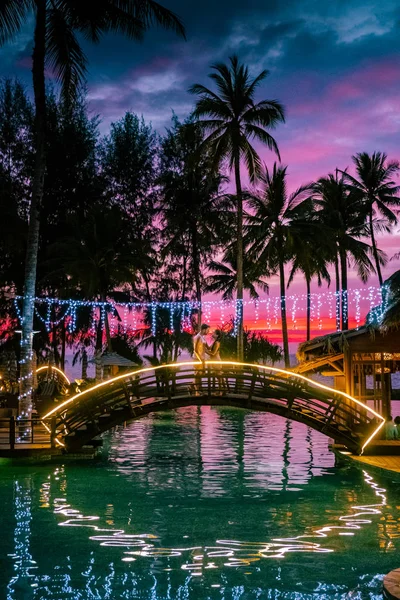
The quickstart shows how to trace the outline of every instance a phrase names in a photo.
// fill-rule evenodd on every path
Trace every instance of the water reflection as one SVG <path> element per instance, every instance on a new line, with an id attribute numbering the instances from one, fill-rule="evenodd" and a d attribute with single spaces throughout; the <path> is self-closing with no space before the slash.
<path id="1" fill-rule="evenodd" d="M 307 600 L 313 598 L 372 598 L 380 592 L 381 574 L 397 566 L 395 550 L 400 535 L 399 510 L 394 500 L 400 486 L 390 481 L 384 486 L 366 471 L 336 468 L 324 437 L 304 427 L 267 414 L 204 407 L 183 409 L 173 413 L 159 413 L 118 430 L 108 437 L 108 461 L 103 463 L 37 468 L 5 482 L 5 509 L 13 510 L 15 520 L 5 520 L 1 530 L 13 528 L 14 550 L 6 549 L 14 571 L 6 583 L 8 600 L 37 598 L 78 599 L 153 598 L 157 600 L 181 598 L 243 600 L 268 597 Z"/>
<path id="2" fill-rule="evenodd" d="M 14 552 L 7 555 L 12 559 L 14 573 L 7 587 L 7 600 L 24 598 L 25 599 L 33 597 L 32 589 L 38 585 L 34 578 L 33 570 L 37 568 L 36 563 L 33 559 L 30 550 L 31 520 L 32 520 L 31 503 L 32 503 L 31 492 L 32 482 L 30 477 L 28 477 L 14 482 L 14 513 L 15 517 L 14 538 Z"/>

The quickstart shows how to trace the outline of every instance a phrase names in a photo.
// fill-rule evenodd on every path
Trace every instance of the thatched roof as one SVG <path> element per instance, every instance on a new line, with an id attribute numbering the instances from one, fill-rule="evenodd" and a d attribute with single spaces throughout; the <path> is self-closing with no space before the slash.
<path id="1" fill-rule="evenodd" d="M 99 359 L 99 363 L 103 366 L 133 367 L 138 366 L 134 362 L 122 356 L 115 352 L 104 352 L 98 359 L 94 358 L 89 362 L 96 363 Z"/>
<path id="2" fill-rule="evenodd" d="M 303 343 L 299 344 L 297 355 L 297 359 L 301 362 L 305 360 L 307 353 L 315 351 L 328 355 L 329 354 L 335 354 L 339 351 L 342 352 L 348 345 L 348 339 L 370 333 L 373 337 L 375 330 L 373 326 L 365 325 L 359 328 L 345 331 L 341 331 L 327 334 L 323 336 L 319 336 Z"/>
<path id="3" fill-rule="evenodd" d="M 387 290 L 387 307 L 383 314 L 380 325 L 382 331 L 400 330 L 400 270 L 398 270 L 388 279 L 383 283 Z"/>

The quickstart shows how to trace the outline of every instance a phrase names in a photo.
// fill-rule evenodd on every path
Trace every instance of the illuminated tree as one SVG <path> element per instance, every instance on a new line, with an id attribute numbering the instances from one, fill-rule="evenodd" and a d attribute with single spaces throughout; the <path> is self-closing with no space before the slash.
<path id="1" fill-rule="evenodd" d="M 46 67 L 52 71 L 61 85 L 64 98 L 72 104 L 86 73 L 86 58 L 76 35 L 81 34 L 94 43 L 98 43 L 104 33 L 121 33 L 134 40 L 141 41 L 145 32 L 155 24 L 174 31 L 180 35 L 184 35 L 184 28 L 178 17 L 153 0 L 99 0 L 94 11 L 92 4 L 78 0 L 3 0 L 0 4 L 0 46 L 17 35 L 34 14 L 34 23 L 32 65 L 35 112 L 35 163 L 32 181 L 32 192 L 29 213 L 29 224 L 25 270 L 24 298 L 22 315 L 20 415 L 30 417 L 32 408 L 32 353 L 34 306 L 39 239 L 40 214 L 43 194 L 46 165 L 46 104 L 45 81 Z"/>

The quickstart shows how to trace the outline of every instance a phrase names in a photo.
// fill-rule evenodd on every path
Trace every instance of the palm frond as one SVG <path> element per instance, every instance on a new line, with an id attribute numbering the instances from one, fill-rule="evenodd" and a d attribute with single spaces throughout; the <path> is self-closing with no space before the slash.
<path id="1" fill-rule="evenodd" d="M 29 14 L 34 8 L 34 0 L 1 0 L 0 5 L 0 46 L 4 45 L 5 43 L 14 39 L 21 29 Z"/>
<path id="2" fill-rule="evenodd" d="M 56 8 L 52 8 L 47 11 L 46 42 L 46 59 L 49 66 L 55 73 L 59 82 L 61 83 L 64 98 L 68 100 L 75 98 L 86 72 L 86 65 L 87 61 L 84 53 L 77 39 L 72 26 L 65 14 Z"/>

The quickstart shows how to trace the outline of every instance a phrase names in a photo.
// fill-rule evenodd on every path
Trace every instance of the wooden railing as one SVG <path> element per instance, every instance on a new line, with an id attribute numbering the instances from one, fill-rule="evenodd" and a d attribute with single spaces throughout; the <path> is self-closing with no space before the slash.
<path id="1" fill-rule="evenodd" d="M 356 451 L 361 451 L 370 438 L 383 424 L 383 419 L 368 407 L 342 392 L 335 390 L 301 375 L 281 369 L 254 364 L 228 362 L 216 363 L 208 362 L 204 366 L 194 363 L 182 363 L 142 369 L 102 382 L 69 399 L 45 415 L 56 417 L 56 432 L 59 441 L 66 445 L 67 449 L 79 448 L 103 432 L 124 421 L 137 418 L 154 411 L 196 404 L 226 405 L 270 412 L 304 423 Z"/>
<path id="2" fill-rule="evenodd" d="M 8 418 L 0 418 L 0 449 L 16 450 L 21 449 L 29 449 L 50 448 L 55 446 L 55 421 L 50 419 L 17 419 L 12 416 Z"/>

